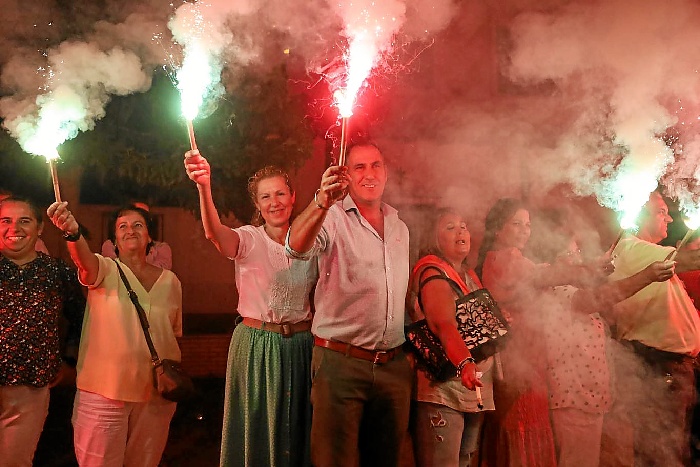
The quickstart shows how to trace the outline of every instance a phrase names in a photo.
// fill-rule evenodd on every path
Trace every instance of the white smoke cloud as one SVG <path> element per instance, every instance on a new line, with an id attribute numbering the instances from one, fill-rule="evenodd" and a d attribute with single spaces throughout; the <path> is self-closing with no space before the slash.
<path id="1" fill-rule="evenodd" d="M 696 76 L 696 66 L 700 53 L 688 51 L 687 44 L 698 39 L 697 22 L 700 17 L 700 7 L 692 2 L 678 0 L 663 4 L 651 1 L 635 2 L 617 0 L 603 3 L 572 4 L 552 13 L 526 13 L 516 18 L 511 29 L 514 48 L 508 73 L 513 81 L 536 82 L 552 79 L 564 89 L 572 81 L 583 82 L 588 94 L 579 97 L 593 102 L 603 95 L 608 99 L 607 130 L 615 144 L 626 150 L 626 155 L 615 171 L 597 179 L 572 177 L 570 181 L 581 191 L 586 191 L 594 181 L 593 189 L 601 204 L 619 210 L 626 210 L 636 203 L 640 207 L 673 160 L 673 152 L 661 138 L 677 121 L 674 110 L 663 105 L 671 95 L 697 102 L 697 83 L 691 77 Z M 603 165 L 614 164 L 616 155 L 611 151 L 608 161 L 597 161 Z M 584 170 L 589 161 L 582 157 L 578 165 Z M 567 140 L 570 135 L 564 133 L 562 140 Z M 623 199 L 633 194 L 637 199 Z M 600 153 L 593 158 L 603 158 Z"/>
<path id="2" fill-rule="evenodd" d="M 43 148 L 55 148 L 66 140 L 75 137 L 79 131 L 92 130 L 96 121 L 105 116 L 105 107 L 111 95 L 124 95 L 147 90 L 150 86 L 150 73 L 143 69 L 140 59 L 134 54 L 117 47 L 104 51 L 92 44 L 68 41 L 62 43 L 48 54 L 48 67 L 52 74 L 45 92 L 41 93 L 31 102 L 31 97 L 26 97 L 18 101 L 13 97 L 0 98 L 0 111 L 5 117 L 3 125 L 26 150 L 44 155 L 43 149 L 37 149 L 37 143 Z"/>

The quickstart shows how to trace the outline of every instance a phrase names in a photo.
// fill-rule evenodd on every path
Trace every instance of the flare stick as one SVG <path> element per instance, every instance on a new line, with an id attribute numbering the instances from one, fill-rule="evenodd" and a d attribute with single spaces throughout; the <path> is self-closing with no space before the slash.
<path id="1" fill-rule="evenodd" d="M 48 162 L 50 169 L 55 197 L 56 201 L 60 203 L 62 201 L 61 197 L 59 184 L 56 166 L 55 159 L 50 159 Z"/>
<path id="2" fill-rule="evenodd" d="M 197 149 L 197 147 L 192 121 L 191 120 L 187 120 L 187 124 L 189 139 L 192 151 Z"/>
<path id="3" fill-rule="evenodd" d="M 346 131 L 347 127 L 348 117 L 342 117 L 341 129 L 340 152 L 339 156 L 338 165 L 340 166 L 344 166 L 346 161 Z"/>
<path id="4" fill-rule="evenodd" d="M 686 233 L 685 235 L 677 246 L 676 249 L 667 256 L 666 260 L 671 260 L 672 262 L 675 258 L 677 253 L 688 241 L 696 229 L 689 229 Z"/>
<path id="5" fill-rule="evenodd" d="M 618 244 L 624 235 L 625 231 L 624 229 L 620 229 L 619 233 L 612 245 L 609 251 L 612 253 L 615 249 Z"/>

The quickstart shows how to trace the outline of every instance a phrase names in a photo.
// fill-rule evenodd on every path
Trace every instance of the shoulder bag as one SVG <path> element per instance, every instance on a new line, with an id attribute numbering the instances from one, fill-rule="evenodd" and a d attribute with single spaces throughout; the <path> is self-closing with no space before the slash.
<path id="1" fill-rule="evenodd" d="M 119 272 L 121 278 L 128 292 L 130 298 L 136 309 L 143 332 L 151 355 L 151 359 L 153 366 L 154 385 L 163 398 L 175 402 L 180 402 L 189 399 L 195 395 L 195 391 L 193 383 L 191 379 L 182 369 L 179 362 L 169 359 L 160 359 L 152 341 L 149 330 L 149 324 L 144 310 L 118 262 L 114 260 Z"/>
<path id="2" fill-rule="evenodd" d="M 508 325 L 499 307 L 486 288 L 477 288 L 473 281 L 469 281 L 475 290 L 465 295 L 461 287 L 440 268 L 433 266 L 429 266 L 425 269 L 434 269 L 440 274 L 429 277 L 420 283 L 418 294 L 418 305 L 422 308 L 420 293 L 423 286 L 432 280 L 446 280 L 457 295 L 455 302 L 455 314 L 458 330 L 473 357 L 477 363 L 486 359 L 496 353 L 508 337 Z M 411 349 L 417 357 L 418 364 L 424 368 L 432 378 L 438 381 L 444 381 L 456 376 L 457 368 L 450 362 L 438 337 L 430 330 L 426 319 L 422 319 L 407 326 L 405 330 L 406 338 Z"/>

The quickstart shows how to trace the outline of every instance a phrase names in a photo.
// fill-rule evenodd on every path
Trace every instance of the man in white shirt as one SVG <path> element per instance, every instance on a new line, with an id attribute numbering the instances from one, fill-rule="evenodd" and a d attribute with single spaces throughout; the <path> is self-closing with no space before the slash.
<path id="1" fill-rule="evenodd" d="M 312 363 L 312 386 L 311 399 L 313 407 L 311 442 L 312 463 L 316 466 L 398 466 L 402 443 L 407 432 L 411 390 L 412 371 L 401 346 L 404 341 L 404 304 L 409 272 L 408 228 L 399 218 L 395 209 L 381 202 L 388 174 L 379 148 L 369 143 L 348 148 L 347 166 L 332 166 L 326 170 L 314 199 L 293 223 L 288 233 L 286 246 L 289 257 L 305 259 L 318 258 L 319 278 L 315 293 L 315 313 L 312 328 L 315 339 Z"/>

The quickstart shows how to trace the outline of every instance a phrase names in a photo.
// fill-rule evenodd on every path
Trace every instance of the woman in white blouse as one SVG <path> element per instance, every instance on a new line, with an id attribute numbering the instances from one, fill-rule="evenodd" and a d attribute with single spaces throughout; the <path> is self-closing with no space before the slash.
<path id="1" fill-rule="evenodd" d="M 234 331 L 229 350 L 226 384 L 221 459 L 221 466 L 310 466 L 309 445 L 311 410 L 309 399 L 311 383 L 310 363 L 312 347 L 310 294 L 316 282 L 318 274 L 315 262 L 288 259 L 283 249 L 295 198 L 286 173 L 276 167 L 264 167 L 249 180 L 248 191 L 257 211 L 252 224 L 234 229 L 224 226 L 219 219 L 211 193 L 210 165 L 196 150 L 185 153 L 185 167 L 188 175 L 197 185 L 205 234 L 223 255 L 235 261 L 236 283 L 239 294 L 238 313 L 243 319 Z"/>
<path id="2" fill-rule="evenodd" d="M 117 259 L 113 260 L 91 252 L 87 242 L 81 235 L 77 221 L 68 209 L 66 202 L 52 204 L 47 212 L 53 223 L 64 232 L 69 252 L 78 269 L 79 281 L 88 287 L 87 305 L 84 318 L 77 367 L 77 389 L 72 420 L 74 431 L 74 446 L 77 459 L 80 466 L 154 466 L 158 466 L 167 441 L 170 422 L 177 404 L 166 400 L 154 389 L 151 358 L 137 313 L 118 271 L 118 261 L 146 313 L 153 342 L 160 358 L 180 361 L 180 352 L 176 338 L 182 334 L 182 294 L 180 282 L 173 272 L 149 264 L 146 259 L 152 241 L 150 216 L 148 212 L 135 206 L 127 206 L 114 212 L 110 225 L 116 240 Z"/>

